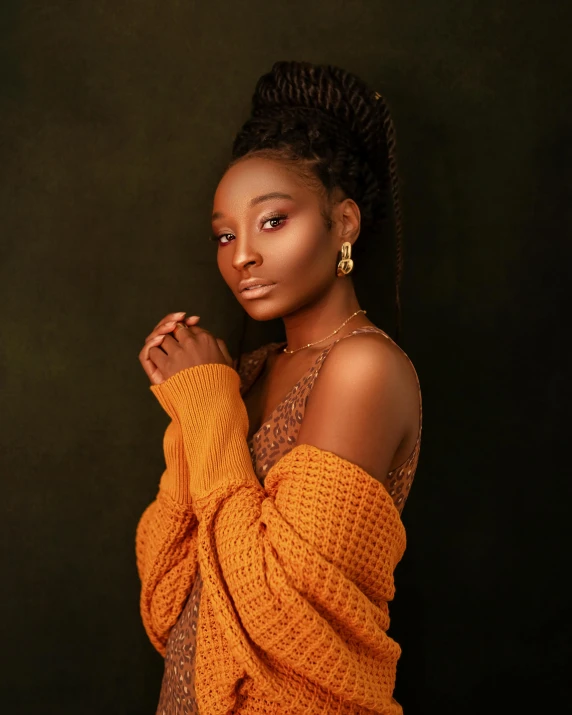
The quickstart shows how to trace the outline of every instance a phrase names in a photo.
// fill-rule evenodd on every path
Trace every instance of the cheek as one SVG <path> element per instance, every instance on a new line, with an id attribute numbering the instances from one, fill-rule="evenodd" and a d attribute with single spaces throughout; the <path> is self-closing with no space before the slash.
<path id="1" fill-rule="evenodd" d="M 286 271 L 297 273 L 313 272 L 326 262 L 326 246 L 325 239 L 312 231 L 308 231 L 303 234 L 289 236 L 287 241 L 276 244 L 276 250 L 273 254 L 273 259 L 279 262 L 280 267 Z"/>

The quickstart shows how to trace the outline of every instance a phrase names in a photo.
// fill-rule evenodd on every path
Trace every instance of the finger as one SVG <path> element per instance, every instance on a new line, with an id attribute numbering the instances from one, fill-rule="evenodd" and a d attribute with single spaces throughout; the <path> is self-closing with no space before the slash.
<path id="1" fill-rule="evenodd" d="M 191 338 L 196 338 L 201 334 L 213 335 L 209 331 L 195 323 L 193 323 L 186 325 L 182 322 L 178 322 L 173 331 L 173 337 L 179 342 L 183 342 Z"/>
<path id="2" fill-rule="evenodd" d="M 182 322 L 182 319 L 178 320 L 170 319 L 158 324 L 154 329 L 146 338 L 146 340 L 153 338 L 157 335 L 171 333 L 177 323 L 178 322 Z M 191 320 L 191 318 L 195 318 L 198 316 L 190 316 L 192 317 L 183 320 Z M 167 315 L 166 318 L 170 318 Z"/>
<path id="3" fill-rule="evenodd" d="M 168 359 L 168 357 L 162 349 L 161 347 L 154 346 L 149 349 L 149 358 L 151 362 L 157 368 L 151 372 L 150 377 L 152 380 L 158 368 L 159 373 L 162 377 L 163 373 L 163 369 Z"/>
<path id="4" fill-rule="evenodd" d="M 153 383 L 156 373 L 158 369 L 158 365 L 152 359 L 149 353 L 150 350 L 157 347 L 164 337 L 159 336 L 153 340 L 148 341 L 140 352 L 139 357 L 140 362 L 145 372 Z"/>
<path id="5" fill-rule="evenodd" d="M 149 360 L 149 351 L 151 347 L 157 347 L 161 346 L 165 338 L 165 334 L 158 334 L 153 337 L 146 340 L 140 354 L 144 360 Z"/>
<path id="6" fill-rule="evenodd" d="M 157 385 L 162 383 L 165 379 L 162 372 L 158 367 L 154 366 L 154 369 L 149 376 L 150 381 L 153 385 Z"/>
<path id="7" fill-rule="evenodd" d="M 188 318 L 183 319 L 185 320 L 180 322 L 185 326 L 191 332 L 193 332 L 191 328 L 198 327 L 198 323 L 201 317 L 197 316 L 192 316 Z"/>
<path id="8" fill-rule="evenodd" d="M 186 315 L 186 311 L 178 311 L 180 312 L 175 312 L 167 314 L 164 318 L 155 325 L 155 329 L 159 327 L 161 324 L 172 321 L 182 320 L 185 315 Z"/>
<path id="9" fill-rule="evenodd" d="M 195 324 L 185 325 L 182 321 L 177 321 L 176 325 L 173 327 L 173 331 L 169 337 L 171 337 L 178 343 L 183 343 L 192 338 L 196 338 L 199 334 L 203 333 L 211 335 L 209 331 Z M 174 347 L 172 345 L 168 347 Z"/>
<path id="10" fill-rule="evenodd" d="M 170 335 L 176 343 L 182 343 L 189 339 L 194 334 L 193 331 L 194 325 L 192 324 L 186 325 L 184 322 L 178 321 L 174 327 Z"/>
<path id="11" fill-rule="evenodd" d="M 162 340 L 159 347 L 164 353 L 164 354 L 168 355 L 176 348 L 180 347 L 180 343 L 174 335 L 174 334 L 169 333 L 162 336 Z M 179 335 L 180 333 L 180 324 L 179 326 Z"/>
<path id="12" fill-rule="evenodd" d="M 216 338 L 216 341 L 228 365 L 232 368 L 234 362 L 226 346 L 226 345 L 222 339 Z"/>
<path id="13" fill-rule="evenodd" d="M 172 331 L 176 324 L 175 320 L 174 321 L 166 322 L 161 324 L 157 327 L 145 338 L 146 341 L 151 340 L 158 336 L 162 336 Z"/>

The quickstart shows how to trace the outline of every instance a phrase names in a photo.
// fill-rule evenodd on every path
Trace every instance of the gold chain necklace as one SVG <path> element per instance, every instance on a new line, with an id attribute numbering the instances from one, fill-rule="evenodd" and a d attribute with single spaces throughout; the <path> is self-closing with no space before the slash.
<path id="1" fill-rule="evenodd" d="M 283 350 L 284 353 L 292 354 L 300 350 L 314 345 L 325 340 L 334 335 L 352 318 L 359 313 L 362 312 L 366 315 L 366 310 L 360 309 L 353 314 L 337 329 L 334 332 L 322 339 L 308 344 L 297 349 L 292 351 L 289 350 L 285 347 Z"/>

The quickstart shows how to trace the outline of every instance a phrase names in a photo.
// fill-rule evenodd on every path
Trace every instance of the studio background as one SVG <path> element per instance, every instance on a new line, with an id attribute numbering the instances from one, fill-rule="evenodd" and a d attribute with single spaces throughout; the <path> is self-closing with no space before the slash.
<path id="1" fill-rule="evenodd" d="M 568 356 L 570 247 L 570 6 L 564 2 L 436 0 L 431 2 L 383 0 L 224 3 L 156 1 L 43 2 L 5 0 L 1 5 L 0 72 L 0 235 L 2 556 L 0 708 L 12 714 L 153 714 L 157 705 L 163 662 L 146 637 L 139 615 L 134 539 L 137 520 L 155 495 L 163 468 L 162 440 L 168 419 L 151 393 L 137 356 L 149 331 L 167 311 L 185 310 L 226 343 L 235 357 L 243 312 L 218 273 L 215 243 L 208 241 L 213 193 L 239 126 L 247 118 L 254 82 L 278 60 L 294 59 L 336 64 L 358 75 L 387 98 L 396 124 L 404 219 L 403 348 L 416 365 L 422 387 L 424 422 L 419 468 L 404 515 L 409 547 L 397 571 L 390 633 L 403 647 L 395 695 L 407 715 L 559 712 L 569 695 L 570 597 L 565 587 L 570 501 Z M 393 336 L 393 235 L 381 236 L 356 284 L 361 305 L 376 324 Z M 250 323 L 245 350 L 283 336 L 281 322 Z"/>

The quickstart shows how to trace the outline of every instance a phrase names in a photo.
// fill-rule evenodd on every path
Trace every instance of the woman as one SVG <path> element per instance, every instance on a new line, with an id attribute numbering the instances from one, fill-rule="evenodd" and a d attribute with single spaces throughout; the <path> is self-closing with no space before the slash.
<path id="1" fill-rule="evenodd" d="M 388 636 L 388 603 L 394 595 L 393 572 L 405 549 L 405 535 L 400 516 L 417 467 L 421 434 L 421 393 L 415 368 L 396 342 L 369 321 L 357 301 L 352 280 L 352 250 L 361 240 L 376 240 L 388 193 L 393 198 L 398 242 L 396 281 L 398 311 L 401 268 L 401 233 L 393 127 L 385 101 L 358 78 L 338 68 L 299 62 L 279 62 L 257 82 L 251 115 L 234 141 L 233 157 L 215 192 L 212 225 L 220 273 L 248 315 L 257 320 L 283 319 L 287 340 L 266 345 L 233 361 L 223 341 L 198 326 L 198 316 L 169 313 L 148 336 L 139 358 L 152 383 L 150 388 L 171 419 L 164 438 L 165 468 L 156 498 L 138 524 L 136 540 L 143 623 L 153 645 L 166 659 L 158 713 L 402 713 L 392 696 L 400 646 Z"/>

